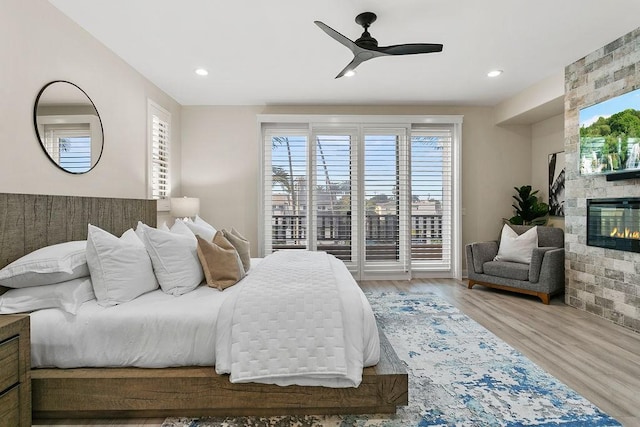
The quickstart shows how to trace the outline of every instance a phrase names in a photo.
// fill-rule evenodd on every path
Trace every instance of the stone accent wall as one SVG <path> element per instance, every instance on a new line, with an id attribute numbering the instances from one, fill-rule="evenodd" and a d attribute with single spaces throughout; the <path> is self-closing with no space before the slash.
<path id="1" fill-rule="evenodd" d="M 595 314 L 636 331 L 640 332 L 640 254 L 586 246 L 586 200 L 593 198 L 620 197 L 640 197 L 640 179 L 607 182 L 604 176 L 581 176 L 579 172 L 579 110 L 640 87 L 640 27 L 565 68 L 565 143 L 566 167 L 565 212 L 566 250 L 566 286 L 565 302 L 572 306 Z"/>

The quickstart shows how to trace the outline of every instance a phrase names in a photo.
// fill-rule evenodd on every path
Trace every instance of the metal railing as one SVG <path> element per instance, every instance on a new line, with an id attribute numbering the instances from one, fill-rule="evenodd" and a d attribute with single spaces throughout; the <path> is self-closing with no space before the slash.
<path id="1" fill-rule="evenodd" d="M 399 224 L 397 215 L 388 215 L 366 214 L 365 219 L 365 238 L 367 249 L 367 259 L 398 259 Z M 331 253 L 343 260 L 350 259 L 351 255 L 351 216 L 347 214 L 324 213 L 318 212 L 316 216 L 316 239 L 318 249 Z M 412 259 L 442 259 L 442 215 L 421 215 L 411 215 L 411 253 Z M 272 245 L 274 249 L 306 248 L 307 231 L 305 215 L 272 215 Z"/>

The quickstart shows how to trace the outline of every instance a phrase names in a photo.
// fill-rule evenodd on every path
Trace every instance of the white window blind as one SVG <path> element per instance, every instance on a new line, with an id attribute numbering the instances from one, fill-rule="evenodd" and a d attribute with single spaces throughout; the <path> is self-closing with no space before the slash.
<path id="1" fill-rule="evenodd" d="M 364 277 L 382 274 L 393 274 L 397 279 L 409 274 L 410 268 L 410 261 L 408 233 L 408 215 L 407 204 L 409 193 L 408 149 L 405 129 L 385 129 L 373 130 L 365 129 L 364 140 L 364 169 L 363 173 L 365 213 L 364 232 L 364 250 L 363 271 Z"/>
<path id="2" fill-rule="evenodd" d="M 415 117 L 415 122 L 392 118 L 388 121 L 378 121 L 378 117 L 364 116 L 348 116 L 341 120 L 332 116 L 319 121 L 317 115 L 306 121 L 295 121 L 299 117 L 287 116 L 291 121 L 262 121 L 263 211 L 261 253 L 265 255 L 280 249 L 301 248 L 328 252 L 342 260 L 357 279 L 408 279 L 416 272 L 441 277 L 460 277 L 460 246 L 459 193 L 456 189 L 459 178 L 459 150 L 461 117 L 456 116 L 430 117 Z"/>
<path id="3" fill-rule="evenodd" d="M 149 103 L 150 125 L 150 190 L 152 199 L 168 199 L 170 196 L 170 139 L 170 114 L 154 104 Z"/>
<path id="4" fill-rule="evenodd" d="M 91 145 L 91 129 L 89 123 L 80 123 L 76 124 L 43 124 L 44 145 L 53 160 L 63 168 L 69 172 L 78 173 L 86 172 L 91 169 L 92 160 Z"/>
<path id="5" fill-rule="evenodd" d="M 263 176 L 264 188 L 264 250 L 265 254 L 281 249 L 303 249 L 308 247 L 308 224 L 309 186 L 307 152 L 309 139 L 307 133 L 296 130 L 278 130 L 274 129 L 265 133 L 263 142 L 264 164 Z"/>
<path id="6" fill-rule="evenodd" d="M 353 130 L 314 129 L 314 138 L 315 146 L 312 158 L 313 163 L 312 210 L 311 222 L 315 231 L 314 237 L 315 249 L 330 253 L 343 261 L 349 270 L 355 273 L 358 269 L 358 249 L 359 243 L 357 237 L 358 214 L 357 197 L 357 132 Z"/>
<path id="7" fill-rule="evenodd" d="M 412 129 L 411 138 L 411 253 L 413 270 L 437 271 L 450 270 L 452 261 L 452 223 L 453 191 L 452 158 L 453 131 L 451 126 L 431 126 Z"/>

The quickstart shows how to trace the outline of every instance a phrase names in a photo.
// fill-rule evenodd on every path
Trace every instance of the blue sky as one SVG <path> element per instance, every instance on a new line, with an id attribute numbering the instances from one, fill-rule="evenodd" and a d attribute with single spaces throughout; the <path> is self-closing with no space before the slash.
<path id="1" fill-rule="evenodd" d="M 579 123 L 580 121 L 580 127 L 588 126 L 595 122 L 600 117 L 606 118 L 615 113 L 631 108 L 638 110 L 640 110 L 640 89 L 633 91 L 580 110 Z"/>

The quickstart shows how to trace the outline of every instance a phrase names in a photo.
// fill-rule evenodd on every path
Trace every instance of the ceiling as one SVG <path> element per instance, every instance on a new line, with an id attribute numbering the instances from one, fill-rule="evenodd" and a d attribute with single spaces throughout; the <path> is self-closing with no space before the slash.
<path id="1" fill-rule="evenodd" d="M 495 105 L 548 76 L 562 73 L 565 66 L 638 27 L 640 12 L 640 1 L 636 0 L 353 0 L 302 1 L 298 0 L 251 1 L 187 0 L 49 0 L 58 8 L 182 105 L 374 104 L 415 105 Z M 376 58 L 360 65 L 354 77 L 333 79 L 353 57 L 348 49 L 331 38 L 312 22 L 318 19 L 354 41 L 363 31 L 353 19 L 363 11 L 374 11 L 379 17 L 369 30 L 381 46 L 405 43 L 444 43 L 443 53 Z M 494 69 L 505 70 L 499 78 L 488 78 L 487 72 Z M 205 67 L 210 72 L 207 77 L 196 76 L 194 69 Z"/>

